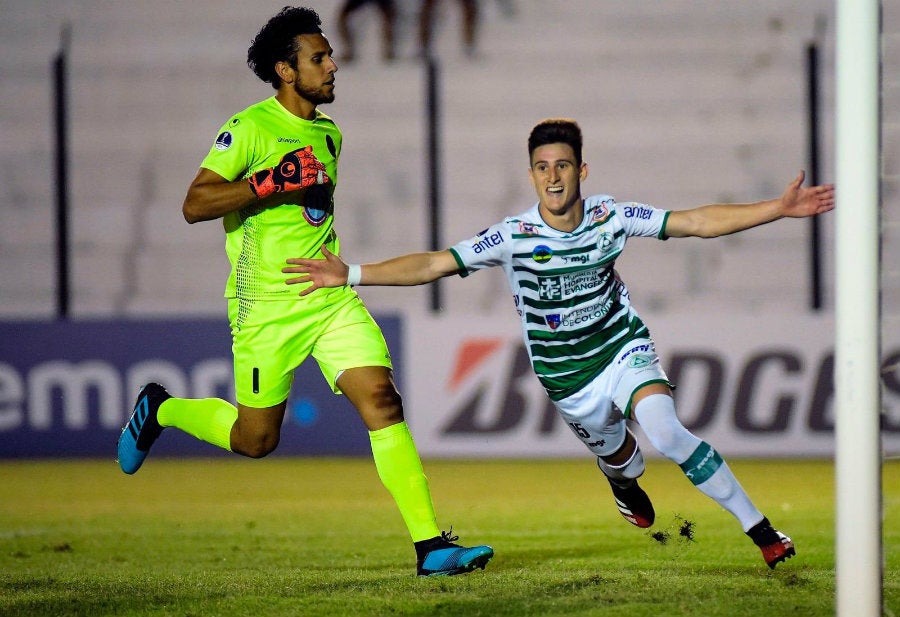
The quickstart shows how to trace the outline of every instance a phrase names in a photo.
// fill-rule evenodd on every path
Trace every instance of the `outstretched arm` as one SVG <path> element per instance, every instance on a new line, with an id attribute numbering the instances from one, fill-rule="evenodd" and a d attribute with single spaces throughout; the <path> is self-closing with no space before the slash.
<path id="1" fill-rule="evenodd" d="M 713 204 L 680 211 L 673 211 L 668 218 L 665 233 L 667 237 L 698 237 L 709 238 L 730 234 L 787 217 L 798 218 L 811 216 L 832 210 L 835 204 L 834 185 L 822 185 L 811 187 L 802 187 L 805 175 L 803 171 L 788 185 L 780 198 L 771 200 L 742 204 Z"/>
<path id="2" fill-rule="evenodd" d="M 425 284 L 459 272 L 459 266 L 449 250 L 431 252 L 413 253 L 397 257 L 380 262 L 362 265 L 359 285 L 406 286 Z M 313 283 L 301 291 L 299 295 L 306 295 L 321 287 L 339 287 L 347 285 L 349 266 L 323 246 L 322 251 L 325 259 L 291 258 L 286 260 L 289 265 L 281 270 L 285 273 L 292 273 L 301 275 L 286 280 L 287 284 Z"/>

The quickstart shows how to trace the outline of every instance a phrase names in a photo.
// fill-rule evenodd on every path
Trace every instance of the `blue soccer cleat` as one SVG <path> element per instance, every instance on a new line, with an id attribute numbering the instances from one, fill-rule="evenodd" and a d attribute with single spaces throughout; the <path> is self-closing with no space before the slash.
<path id="1" fill-rule="evenodd" d="M 482 545 L 471 547 L 465 547 L 452 543 L 459 538 L 451 535 L 452 532 L 441 532 L 441 536 L 415 544 L 418 556 L 417 563 L 417 575 L 423 577 L 446 576 L 465 574 L 477 568 L 484 569 L 489 560 L 494 556 L 494 551 L 490 546 Z"/>
<path id="2" fill-rule="evenodd" d="M 157 413 L 161 404 L 171 397 L 163 387 L 156 383 L 149 383 L 140 390 L 132 415 L 124 427 L 118 441 L 118 462 L 123 472 L 127 474 L 133 474 L 141 467 L 151 447 L 163 430 L 157 420 Z"/>

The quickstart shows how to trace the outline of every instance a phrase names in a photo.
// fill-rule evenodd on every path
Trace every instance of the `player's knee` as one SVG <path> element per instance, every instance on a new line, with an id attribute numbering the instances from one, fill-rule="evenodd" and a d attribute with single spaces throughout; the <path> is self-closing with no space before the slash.
<path id="1" fill-rule="evenodd" d="M 398 423 L 404 420 L 402 398 L 392 383 L 387 382 L 373 385 L 365 402 L 359 411 L 368 425 L 373 426 L 385 426 Z"/>
<path id="2" fill-rule="evenodd" d="M 276 449 L 280 440 L 280 435 L 278 431 L 264 430 L 255 430 L 247 431 L 245 430 L 240 432 L 237 440 L 232 439 L 232 451 L 248 457 L 257 459 L 265 457 Z"/>
<path id="3" fill-rule="evenodd" d="M 654 448 L 664 456 L 677 463 L 684 461 L 697 446 L 700 442 L 699 438 L 694 435 L 680 424 L 663 427 L 655 427 L 649 430 L 645 429 L 645 434 Z"/>
<path id="4" fill-rule="evenodd" d="M 257 459 L 265 457 L 276 449 L 280 439 L 276 436 L 275 437 L 257 442 L 251 445 L 246 454 L 248 457 Z"/>
<path id="5" fill-rule="evenodd" d="M 678 419 L 675 410 L 674 403 L 670 397 L 663 395 L 652 395 L 639 402 L 635 409 L 635 415 L 651 445 L 661 454 L 677 463 L 685 460 L 701 441 L 684 427 Z"/>

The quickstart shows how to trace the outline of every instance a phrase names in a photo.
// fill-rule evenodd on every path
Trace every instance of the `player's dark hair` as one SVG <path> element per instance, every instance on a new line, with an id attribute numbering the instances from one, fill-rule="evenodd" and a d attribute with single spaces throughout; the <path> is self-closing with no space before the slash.
<path id="1" fill-rule="evenodd" d="M 299 48 L 295 37 L 305 34 L 321 34 L 321 19 L 315 10 L 309 8 L 286 6 L 261 28 L 248 49 L 247 62 L 252 71 L 262 80 L 269 83 L 276 89 L 280 86 L 280 79 L 275 70 L 276 63 L 280 61 L 288 62 L 292 67 L 296 67 Z"/>
<path id="2" fill-rule="evenodd" d="M 570 145 L 574 152 L 577 166 L 582 165 L 582 153 L 583 141 L 581 129 L 575 120 L 566 118 L 549 118 L 540 122 L 533 128 L 528 140 L 529 162 L 536 148 L 544 145 L 556 143 L 564 143 Z"/>

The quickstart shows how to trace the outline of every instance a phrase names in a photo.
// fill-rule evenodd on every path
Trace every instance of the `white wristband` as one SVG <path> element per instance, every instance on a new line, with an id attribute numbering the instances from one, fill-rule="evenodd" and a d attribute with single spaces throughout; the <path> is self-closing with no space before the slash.
<path id="1" fill-rule="evenodd" d="M 354 287 L 360 284 L 361 280 L 361 266 L 358 264 L 349 264 L 348 267 L 347 286 Z"/>

